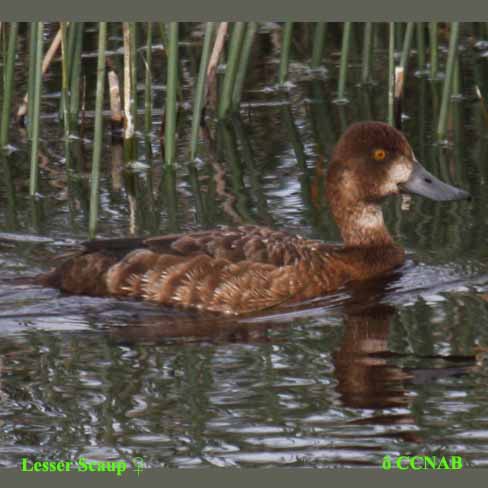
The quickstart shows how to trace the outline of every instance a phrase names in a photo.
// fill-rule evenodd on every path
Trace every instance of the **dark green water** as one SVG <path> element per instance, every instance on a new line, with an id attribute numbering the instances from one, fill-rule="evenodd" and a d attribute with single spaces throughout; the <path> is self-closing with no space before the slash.
<path id="1" fill-rule="evenodd" d="M 386 223 L 395 239 L 409 251 L 407 264 L 390 279 L 337 293 L 304 305 L 245 320 L 209 318 L 137 302 L 61 295 L 58 291 L 8 283 L 5 278 L 31 275 L 49 268 L 56 257 L 87 237 L 91 132 L 71 143 L 71 158 L 76 171 L 67 181 L 62 126 L 54 115 L 59 103 L 59 65 L 46 82 L 43 102 L 41 196 L 35 203 L 28 198 L 29 157 L 23 134 L 13 126 L 11 136 L 13 151 L 1 162 L 0 215 L 0 467 L 18 467 L 21 459 L 130 459 L 141 455 L 149 467 L 260 466 L 380 466 L 384 455 L 415 454 L 461 455 L 466 466 L 488 466 L 488 411 L 486 351 L 488 347 L 488 145 L 486 124 L 473 94 L 474 82 L 487 94 L 485 53 L 464 42 L 461 76 L 464 97 L 451 104 L 450 143 L 439 147 L 433 136 L 442 85 L 414 76 L 414 65 L 407 77 L 404 128 L 417 156 L 431 172 L 473 193 L 472 202 L 436 203 L 415 198 L 408 203 L 393 199 L 385 204 Z M 339 240 L 323 199 L 323 186 L 316 170 L 317 162 L 326 161 L 341 131 L 355 119 L 385 119 L 385 50 L 380 41 L 375 53 L 375 86 L 359 87 L 360 59 L 352 55 L 347 105 L 335 105 L 337 44 L 331 31 L 325 72 L 311 73 L 298 42 L 291 67 L 291 81 L 286 92 L 276 90 L 277 54 L 272 42 L 275 31 L 260 33 L 241 116 L 220 129 L 211 124 L 212 141 L 202 140 L 199 164 L 187 165 L 189 112 L 183 113 L 176 174 L 162 170 L 158 135 L 161 111 L 155 110 L 152 157 L 147 156 L 141 134 L 140 160 L 130 171 L 123 171 L 120 146 L 105 143 L 104 152 L 99 237 L 142 235 L 209 228 L 219 224 L 258 223 L 329 241 Z M 183 48 L 184 94 L 189 94 L 194 66 L 192 47 L 201 41 L 189 37 Z M 94 83 L 94 57 L 90 52 L 85 58 L 88 87 Z M 155 76 L 155 104 L 161 108 L 164 92 L 160 74 Z M 121 63 L 120 38 L 114 33 L 111 38 L 112 58 Z M 18 97 L 24 93 L 25 75 L 20 64 L 17 75 Z M 89 128 L 94 123 L 89 97 L 86 117 Z M 161 50 L 155 49 L 155 65 L 161 67 Z"/>

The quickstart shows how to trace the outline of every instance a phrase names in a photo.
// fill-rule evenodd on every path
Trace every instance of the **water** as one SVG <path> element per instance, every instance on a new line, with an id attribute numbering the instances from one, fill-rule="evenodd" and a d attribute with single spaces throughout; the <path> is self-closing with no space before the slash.
<path id="1" fill-rule="evenodd" d="M 14 150 L 1 165 L 0 216 L 0 467 L 18 467 L 23 456 L 33 459 L 131 459 L 140 455 L 152 467 L 380 466 L 384 455 L 415 454 L 462 455 L 465 465 L 480 467 L 488 465 L 488 400 L 486 394 L 488 333 L 488 217 L 488 177 L 486 128 L 478 104 L 471 96 L 472 82 L 486 66 L 482 51 L 463 56 L 464 97 L 453 105 L 450 144 L 440 147 L 434 143 L 435 105 L 440 86 L 409 75 L 403 127 L 417 156 L 429 170 L 473 194 L 473 201 L 441 204 L 415 198 L 410 201 L 391 200 L 385 204 L 385 217 L 392 236 L 408 250 L 408 262 L 390 278 L 344 290 L 310 302 L 242 320 L 165 309 L 136 301 L 67 296 L 54 290 L 9 283 L 8 278 L 33 275 L 49 268 L 57 257 L 88 237 L 88 179 L 92 144 L 88 129 L 83 139 L 72 142 L 72 159 L 77 170 L 69 183 L 66 178 L 61 125 L 53 114 L 59 102 L 58 70 L 47 81 L 43 104 L 41 198 L 35 203 L 28 198 L 29 157 L 22 134 L 13 126 L 10 139 Z M 214 141 L 202 141 L 199 164 L 187 166 L 189 113 L 185 113 L 176 174 L 162 170 L 158 135 L 161 111 L 155 111 L 151 158 L 140 144 L 140 160 L 131 171 L 123 171 L 120 147 L 105 141 L 99 237 L 156 234 L 247 222 L 267 225 L 327 241 L 338 241 L 339 235 L 328 214 L 319 173 L 340 133 L 349 122 L 366 118 L 385 119 L 384 49 L 378 47 L 374 87 L 357 87 L 360 65 L 353 55 L 348 91 L 350 104 L 333 105 L 336 76 L 334 31 L 331 36 L 325 72 L 311 73 L 296 52 L 287 93 L 279 92 L 273 84 L 277 68 L 272 27 L 259 35 L 240 119 L 210 132 Z M 192 69 L 192 47 L 200 41 L 189 36 L 182 62 L 183 71 Z M 155 77 L 155 103 L 161 108 L 164 81 Z M 120 62 L 120 36 L 111 36 L 113 58 Z M 16 79 L 20 97 L 26 85 L 21 65 Z M 86 56 L 87 72 L 94 69 L 92 51 Z M 186 77 L 184 93 L 189 95 L 190 84 Z M 155 48 L 156 64 L 162 53 Z M 87 111 L 87 126 L 94 121 Z"/>

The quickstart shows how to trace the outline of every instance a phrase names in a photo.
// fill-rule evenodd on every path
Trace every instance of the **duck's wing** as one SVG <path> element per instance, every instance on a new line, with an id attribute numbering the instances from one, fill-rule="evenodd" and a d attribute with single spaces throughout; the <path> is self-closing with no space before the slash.
<path id="1" fill-rule="evenodd" d="M 223 258 L 235 263 L 246 260 L 247 261 L 266 263 L 278 266 L 289 264 L 300 257 L 300 250 L 307 241 L 299 236 L 295 236 L 285 232 L 257 226 L 241 226 L 234 228 L 225 227 L 216 229 L 178 234 L 169 234 L 161 236 L 145 238 L 100 239 L 82 242 L 82 249 L 77 251 L 76 255 L 99 253 L 121 259 L 133 250 L 140 249 L 148 249 L 158 254 L 190 257 L 198 255 L 206 255 L 216 258 Z"/>
<path id="2" fill-rule="evenodd" d="M 292 263 L 301 258 L 301 250 L 308 241 L 298 236 L 264 227 L 256 226 L 241 226 L 234 228 L 222 228 L 205 231 L 148 238 L 142 244 L 152 251 L 161 254 L 169 254 L 179 256 L 186 256 L 207 255 L 214 258 L 225 259 L 233 263 L 244 261 L 284 266 Z"/>
<path id="3" fill-rule="evenodd" d="M 296 270 L 297 263 L 306 262 L 314 243 L 283 232 L 257 226 L 243 226 L 235 228 L 227 228 L 183 234 L 176 234 L 144 239 L 122 239 L 96 240 L 85 243 L 82 251 L 70 257 L 55 270 L 40 277 L 41 284 L 55 287 L 71 293 L 97 295 L 133 296 L 168 305 L 179 305 L 213 311 L 232 313 L 241 313 L 265 309 L 281 303 L 296 294 L 305 285 Z"/>

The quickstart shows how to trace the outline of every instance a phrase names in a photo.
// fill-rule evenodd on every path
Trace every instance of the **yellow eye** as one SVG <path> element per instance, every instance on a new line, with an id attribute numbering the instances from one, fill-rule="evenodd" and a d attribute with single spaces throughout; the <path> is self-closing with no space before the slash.
<path id="1" fill-rule="evenodd" d="M 373 158 L 378 161 L 381 161 L 385 159 L 386 155 L 386 151 L 383 149 L 376 149 L 373 154 Z"/>

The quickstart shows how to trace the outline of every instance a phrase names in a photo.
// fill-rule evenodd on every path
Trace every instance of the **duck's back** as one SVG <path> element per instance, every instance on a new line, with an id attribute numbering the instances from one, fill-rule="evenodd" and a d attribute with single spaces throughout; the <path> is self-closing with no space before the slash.
<path id="1" fill-rule="evenodd" d="M 360 250 L 345 252 L 344 248 L 337 248 L 264 227 L 243 226 L 144 239 L 95 240 L 85 243 L 83 250 L 67 258 L 58 268 L 40 277 L 40 284 L 57 288 L 70 293 L 100 296 L 108 295 L 137 297 L 166 305 L 175 305 L 211 311 L 238 314 L 266 309 L 288 301 L 313 297 L 338 288 L 355 277 L 360 270 L 356 267 L 363 259 Z M 384 257 L 378 254 L 377 261 L 383 266 Z"/>

